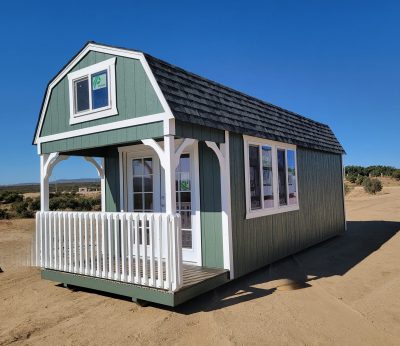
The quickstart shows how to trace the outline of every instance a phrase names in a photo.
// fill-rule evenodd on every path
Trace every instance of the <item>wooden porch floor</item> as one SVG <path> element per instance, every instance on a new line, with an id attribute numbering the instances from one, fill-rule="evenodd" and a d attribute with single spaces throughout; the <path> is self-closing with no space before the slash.
<path id="1" fill-rule="evenodd" d="M 203 267 L 188 264 L 184 263 L 183 266 L 183 284 L 180 290 L 183 290 L 196 285 L 202 282 L 213 278 L 228 272 L 226 269 L 219 269 Z"/>

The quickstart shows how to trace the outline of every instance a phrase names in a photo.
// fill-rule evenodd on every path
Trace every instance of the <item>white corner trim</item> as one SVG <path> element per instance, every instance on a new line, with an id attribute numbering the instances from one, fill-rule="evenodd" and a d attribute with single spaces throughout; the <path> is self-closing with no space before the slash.
<path id="1" fill-rule="evenodd" d="M 77 130 L 70 131 L 57 134 L 40 137 L 37 142 L 38 144 L 46 142 L 56 141 L 57 140 L 75 137 L 90 134 L 102 132 L 117 129 L 145 124 L 164 121 L 167 114 L 163 113 L 156 114 L 114 122 L 109 123 L 90 127 Z"/>
<path id="2" fill-rule="evenodd" d="M 99 52 L 129 58 L 136 59 L 140 61 L 146 73 L 149 80 L 157 95 L 165 112 L 159 113 L 164 115 L 163 119 L 172 119 L 174 118 L 171 110 L 157 82 L 145 57 L 143 53 L 125 49 L 103 46 L 98 44 L 88 43 L 77 55 L 54 79 L 49 85 L 46 91 L 37 129 L 35 136 L 34 145 L 45 141 L 40 140 L 39 135 L 42 129 L 44 119 L 50 98 L 51 93 L 53 89 L 89 51 Z M 95 131 L 91 133 L 97 132 Z"/>

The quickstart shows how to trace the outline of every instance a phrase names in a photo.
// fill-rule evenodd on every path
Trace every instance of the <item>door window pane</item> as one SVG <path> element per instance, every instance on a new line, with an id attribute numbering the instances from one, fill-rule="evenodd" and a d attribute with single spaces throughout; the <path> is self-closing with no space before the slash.
<path id="1" fill-rule="evenodd" d="M 75 93 L 75 113 L 81 112 L 89 109 L 89 82 L 88 78 L 84 78 L 84 79 L 79 80 L 74 83 Z"/>
<path id="2" fill-rule="evenodd" d="M 183 154 L 180 158 L 178 166 L 176 172 L 176 194 L 177 204 L 176 208 L 181 217 L 182 233 L 182 248 L 193 248 L 192 237 L 192 224 L 191 220 L 192 216 L 192 205 L 191 200 L 192 196 L 191 187 L 190 164 L 190 154 Z"/>
<path id="3" fill-rule="evenodd" d="M 279 199 L 279 205 L 282 206 L 287 205 L 287 194 L 286 173 L 286 159 L 285 150 L 283 149 L 278 149 L 277 151 L 278 167 L 278 177 Z"/>
<path id="4" fill-rule="evenodd" d="M 289 200 L 289 205 L 297 204 L 297 192 L 296 179 L 296 175 L 295 152 L 292 150 L 287 150 L 287 162 L 288 178 Z"/>
<path id="5" fill-rule="evenodd" d="M 153 184 L 153 180 L 152 158 L 141 158 L 132 160 L 133 190 L 133 211 L 139 212 L 150 211 L 154 211 L 153 192 L 154 191 Z"/>
<path id="6" fill-rule="evenodd" d="M 251 208 L 252 210 L 261 208 L 261 195 L 260 172 L 260 167 L 259 148 L 258 146 L 254 146 L 250 145 L 249 148 L 249 162 L 250 188 Z"/>
<path id="7" fill-rule="evenodd" d="M 91 76 L 92 80 L 92 109 L 96 109 L 108 106 L 109 105 L 108 98 L 108 85 L 107 78 L 108 80 L 107 71 L 101 71 L 101 72 L 94 74 Z"/>

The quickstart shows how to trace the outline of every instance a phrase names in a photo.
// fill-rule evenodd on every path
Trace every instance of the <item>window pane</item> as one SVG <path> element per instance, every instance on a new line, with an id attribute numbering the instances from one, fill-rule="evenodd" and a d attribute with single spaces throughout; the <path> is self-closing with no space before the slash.
<path id="1" fill-rule="evenodd" d="M 279 199 L 279 204 L 280 206 L 287 205 L 287 195 L 286 174 L 286 163 L 285 150 L 279 149 L 277 150 L 278 162 L 278 177 Z"/>
<path id="2" fill-rule="evenodd" d="M 108 101 L 108 88 L 107 75 L 107 71 L 101 71 L 101 72 L 94 74 L 91 76 L 92 80 L 92 108 L 95 109 L 104 107 L 108 106 L 109 102 Z"/>
<path id="3" fill-rule="evenodd" d="M 297 204 L 297 188 L 296 184 L 295 157 L 295 152 L 292 150 L 288 150 L 287 153 L 287 162 L 288 178 L 289 200 L 289 205 Z"/>
<path id="4" fill-rule="evenodd" d="M 142 193 L 135 193 L 133 196 L 134 208 L 133 206 L 134 211 L 143 211 L 143 204 Z"/>
<path id="5" fill-rule="evenodd" d="M 261 197 L 260 174 L 260 168 L 259 147 L 257 146 L 249 146 L 249 163 L 250 187 L 251 209 L 261 209 Z"/>
<path id="6" fill-rule="evenodd" d="M 152 211 L 153 209 L 153 194 L 151 193 L 145 193 L 144 196 L 144 204 L 145 202 L 144 209 L 147 211 Z"/>
<path id="7" fill-rule="evenodd" d="M 142 192 L 143 190 L 142 181 L 142 177 L 134 177 L 133 180 L 133 192 Z"/>
<path id="8" fill-rule="evenodd" d="M 188 154 L 182 154 L 180 158 L 179 167 L 178 165 L 178 170 L 181 172 L 190 172 L 190 155 Z"/>
<path id="9" fill-rule="evenodd" d="M 188 172 L 184 172 L 180 174 L 180 179 L 179 190 L 182 191 L 190 191 L 190 175 Z"/>
<path id="10" fill-rule="evenodd" d="M 273 185 L 272 158 L 272 152 L 271 147 L 263 146 L 262 149 L 262 154 L 263 176 L 263 182 L 264 204 L 264 208 L 270 208 L 274 207 Z"/>
<path id="11" fill-rule="evenodd" d="M 152 163 L 152 159 L 150 158 L 145 158 L 144 161 L 144 173 L 142 174 L 147 175 L 151 175 L 153 172 Z"/>
<path id="12" fill-rule="evenodd" d="M 81 112 L 89 109 L 89 85 L 88 78 L 86 78 L 75 82 L 75 113 Z"/>
<path id="13" fill-rule="evenodd" d="M 147 192 L 152 192 L 153 190 L 153 180 L 152 176 L 148 177 L 145 176 L 143 179 L 144 181 L 144 191 Z"/>
<path id="14" fill-rule="evenodd" d="M 182 230 L 182 247 L 185 248 L 192 248 L 192 232 L 188 230 Z"/>
<path id="15" fill-rule="evenodd" d="M 133 175 L 135 176 L 139 176 L 143 175 L 143 164 L 141 159 L 135 159 L 132 164 L 133 166 Z"/>
<path id="16" fill-rule="evenodd" d="M 182 211 L 184 212 L 180 212 L 181 217 L 181 221 L 182 229 L 191 229 L 191 213 L 189 210 L 188 212 Z"/>

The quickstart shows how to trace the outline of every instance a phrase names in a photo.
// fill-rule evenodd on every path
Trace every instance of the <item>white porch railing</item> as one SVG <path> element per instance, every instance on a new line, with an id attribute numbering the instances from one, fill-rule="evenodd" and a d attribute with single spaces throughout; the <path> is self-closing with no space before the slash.
<path id="1" fill-rule="evenodd" d="M 152 213 L 123 213 L 101 212 L 65 212 L 43 211 L 36 214 L 36 262 L 38 266 L 50 269 L 147 286 L 175 291 L 182 286 L 182 257 L 180 219 L 179 215 L 172 215 Z"/>

